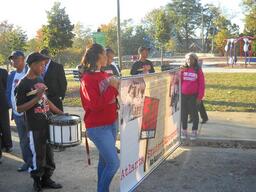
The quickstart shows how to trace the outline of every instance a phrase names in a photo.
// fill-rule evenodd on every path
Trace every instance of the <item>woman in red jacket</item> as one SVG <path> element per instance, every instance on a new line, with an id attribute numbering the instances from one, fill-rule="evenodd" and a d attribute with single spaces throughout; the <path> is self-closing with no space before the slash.
<path id="1" fill-rule="evenodd" d="M 201 68 L 198 64 L 198 58 L 196 54 L 192 53 L 189 53 L 185 56 L 186 60 L 186 64 L 181 71 L 181 91 L 182 95 L 181 100 L 181 108 L 182 128 L 183 128 L 181 137 L 184 139 L 188 136 L 187 130 L 188 122 L 188 114 L 192 114 L 191 115 L 193 122 L 191 140 L 196 139 L 197 135 L 198 126 L 199 122 L 198 109 L 197 105 L 199 105 L 202 100 L 204 96 L 205 88 L 205 83 L 204 76 L 203 72 Z"/>
<path id="2" fill-rule="evenodd" d="M 90 139 L 96 146 L 99 152 L 98 175 L 98 192 L 108 192 L 111 181 L 118 169 L 120 164 L 115 146 L 117 129 L 117 106 L 116 99 L 118 92 L 119 81 L 113 77 L 111 77 L 100 69 L 106 65 L 107 61 L 106 54 L 102 46 L 98 44 L 93 44 L 92 47 L 87 50 L 82 60 L 85 72 L 82 77 L 80 92 L 82 104 L 85 111 L 84 119 L 88 136 Z"/>

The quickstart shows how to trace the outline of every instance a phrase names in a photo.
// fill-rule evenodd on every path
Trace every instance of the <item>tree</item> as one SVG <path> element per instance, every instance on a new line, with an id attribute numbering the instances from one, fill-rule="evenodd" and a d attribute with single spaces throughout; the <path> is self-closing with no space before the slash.
<path id="1" fill-rule="evenodd" d="M 57 52 L 66 48 L 72 47 L 72 46 L 74 35 L 72 32 L 74 27 L 71 23 L 69 19 L 69 17 L 66 13 L 65 8 L 61 8 L 61 6 L 60 2 L 55 2 L 51 10 L 46 12 L 48 13 L 47 14 L 48 24 L 42 27 L 43 38 L 43 42 L 50 50 L 53 54 L 57 53 Z"/>
<path id="2" fill-rule="evenodd" d="M 202 17 L 202 7 L 200 1 L 196 0 L 173 0 L 171 4 L 170 2 L 166 7 L 170 18 L 174 19 L 175 29 L 175 35 L 177 40 L 182 44 L 185 39 L 185 46 L 186 52 L 189 48 L 189 38 L 194 37 L 196 29 L 201 25 Z"/>
<path id="3" fill-rule="evenodd" d="M 75 34 L 75 37 L 73 39 L 73 48 L 75 48 L 81 50 L 85 50 L 86 48 L 87 47 L 93 43 L 92 40 L 92 32 L 90 28 L 84 28 L 84 26 L 80 23 L 79 22 L 76 24 L 75 25 L 73 33 Z"/>
<path id="4" fill-rule="evenodd" d="M 224 55 L 224 49 L 226 42 L 225 40 L 230 37 L 230 34 L 227 29 L 221 29 L 216 35 L 214 38 L 214 41 L 216 45 L 216 49 L 223 55 Z"/>
<path id="5" fill-rule="evenodd" d="M 155 39 L 155 44 L 156 42 L 157 47 L 161 49 L 161 54 L 162 62 L 160 63 L 163 63 L 163 53 L 165 46 L 169 41 L 171 37 L 171 24 L 167 14 L 164 8 L 159 8 L 161 9 L 155 9 L 149 13 L 147 15 L 145 19 L 146 25 L 150 34 L 152 39 Z"/>
<path id="6" fill-rule="evenodd" d="M 100 26 L 101 32 L 104 32 L 106 37 L 106 47 L 110 47 L 111 48 L 117 53 L 117 18 L 113 18 L 108 24 L 104 24 Z"/>
<path id="7" fill-rule="evenodd" d="M 246 35 L 250 35 L 252 36 L 256 35 L 256 5 L 255 1 L 251 0 L 244 0 L 243 3 L 245 15 L 245 25 L 244 32 Z"/>
<path id="8" fill-rule="evenodd" d="M 26 46 L 27 36 L 25 32 L 19 27 L 13 26 L 15 25 L 10 24 L 6 21 L 5 21 L 1 23 L 0 24 L 0 56 L 2 64 L 5 63 L 3 64 L 9 63 L 8 58 L 12 51 L 17 50 L 26 51 Z"/>

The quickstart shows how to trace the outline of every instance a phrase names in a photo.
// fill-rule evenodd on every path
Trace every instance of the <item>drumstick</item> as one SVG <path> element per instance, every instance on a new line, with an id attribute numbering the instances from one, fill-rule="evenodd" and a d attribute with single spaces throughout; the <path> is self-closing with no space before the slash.
<path id="1" fill-rule="evenodd" d="M 90 155 L 89 144 L 88 143 L 87 132 L 85 132 L 85 141 L 86 151 L 87 155 L 88 165 L 91 165 Z"/>
<path id="2" fill-rule="evenodd" d="M 26 96 L 28 96 L 35 95 L 37 92 L 36 88 L 35 90 L 33 90 L 27 93 Z"/>
<path id="3" fill-rule="evenodd" d="M 36 88 L 35 90 L 33 90 L 27 93 L 26 96 L 29 96 L 37 94 L 37 90 L 38 91 Z M 46 87 L 45 92 L 47 89 Z"/>

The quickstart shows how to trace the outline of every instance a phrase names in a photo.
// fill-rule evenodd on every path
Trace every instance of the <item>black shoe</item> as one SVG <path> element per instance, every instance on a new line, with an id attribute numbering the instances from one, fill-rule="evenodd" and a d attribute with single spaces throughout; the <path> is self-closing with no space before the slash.
<path id="1" fill-rule="evenodd" d="M 45 180 L 42 180 L 42 186 L 43 188 L 58 189 L 62 188 L 62 185 L 59 184 L 54 182 L 54 181 L 49 178 Z"/>
<path id="2" fill-rule="evenodd" d="M 202 119 L 201 124 L 203 124 L 207 123 L 208 119 L 204 120 L 203 121 Z"/>
<path id="3" fill-rule="evenodd" d="M 6 147 L 5 150 L 6 153 L 11 153 L 12 151 L 12 147 Z"/>
<path id="4" fill-rule="evenodd" d="M 40 178 L 34 178 L 33 191 L 36 192 L 42 192 L 43 191 L 42 188 Z"/>
<path id="5" fill-rule="evenodd" d="M 16 170 L 19 172 L 23 172 L 28 171 L 28 167 L 29 168 L 27 164 L 26 163 L 24 164 Z"/>

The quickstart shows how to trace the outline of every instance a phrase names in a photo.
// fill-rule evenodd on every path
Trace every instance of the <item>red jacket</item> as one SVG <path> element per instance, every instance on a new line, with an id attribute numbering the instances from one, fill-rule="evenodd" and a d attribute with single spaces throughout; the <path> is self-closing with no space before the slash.
<path id="1" fill-rule="evenodd" d="M 187 95 L 192 95 L 197 94 L 197 98 L 198 100 L 202 100 L 204 96 L 205 90 L 205 81 L 203 72 L 201 68 L 199 69 L 197 73 L 196 72 L 193 68 L 186 68 L 181 71 L 181 83 L 182 91 L 181 89 L 182 94 Z"/>
<path id="2" fill-rule="evenodd" d="M 116 121 L 117 117 L 117 108 L 116 99 L 118 92 L 114 87 L 110 86 L 107 78 L 110 76 L 104 72 L 95 72 L 93 73 L 87 73 L 82 77 L 81 81 L 80 94 L 83 107 L 85 111 L 84 121 L 85 121 L 86 128 L 92 128 L 100 126 L 108 125 L 112 124 Z"/>

